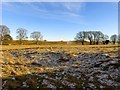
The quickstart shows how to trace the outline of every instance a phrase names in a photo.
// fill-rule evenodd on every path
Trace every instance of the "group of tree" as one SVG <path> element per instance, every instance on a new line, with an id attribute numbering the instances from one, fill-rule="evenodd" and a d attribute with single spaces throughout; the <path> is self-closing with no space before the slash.
<path id="1" fill-rule="evenodd" d="M 104 44 L 108 44 L 109 40 L 109 36 L 105 34 L 104 34 L 100 31 L 80 31 L 82 32 L 78 32 L 75 37 L 76 42 L 77 41 L 80 41 L 82 44 L 83 46 L 85 41 L 89 41 L 90 45 L 95 44 L 99 44 L 101 42 Z M 0 25 L 0 39 L 1 43 L 4 41 L 8 41 L 13 40 L 13 39 L 10 34 L 10 29 L 5 25 Z M 16 37 L 20 42 L 21 45 L 22 41 L 23 40 L 24 40 L 28 39 L 27 34 L 27 30 L 23 28 L 18 28 L 16 31 L 17 35 Z M 35 31 L 31 33 L 30 38 L 31 38 L 36 41 L 36 44 L 38 44 L 38 41 L 43 39 L 43 34 L 42 36 L 41 32 Z M 120 34 L 118 35 L 115 34 L 110 37 L 110 41 L 114 44 L 117 42 L 120 42 Z"/>
<path id="2" fill-rule="evenodd" d="M 109 36 L 105 34 L 104 34 L 100 31 L 80 31 L 82 32 L 78 32 L 75 37 L 75 38 L 76 41 L 80 41 L 82 44 L 83 46 L 85 41 L 89 41 L 91 46 L 93 44 L 97 44 L 97 45 L 101 42 L 104 44 L 108 44 L 109 42 Z M 117 41 L 120 42 L 120 35 L 117 36 L 116 34 L 115 34 L 110 37 L 111 43 L 112 41 L 114 45 Z"/>
<path id="3" fill-rule="evenodd" d="M 0 40 L 2 44 L 2 41 L 8 40 L 6 41 L 13 40 L 11 36 L 10 35 L 10 30 L 7 26 L 3 25 L 0 25 Z M 21 42 L 19 43 L 22 44 L 22 40 L 26 40 L 28 38 L 27 35 L 27 30 L 23 28 L 18 28 L 16 31 L 17 34 L 16 39 L 17 39 Z M 30 38 L 34 39 L 36 42 L 36 44 L 38 44 L 38 40 L 42 40 L 43 38 L 42 34 L 40 33 L 42 32 L 35 31 L 31 33 Z"/>

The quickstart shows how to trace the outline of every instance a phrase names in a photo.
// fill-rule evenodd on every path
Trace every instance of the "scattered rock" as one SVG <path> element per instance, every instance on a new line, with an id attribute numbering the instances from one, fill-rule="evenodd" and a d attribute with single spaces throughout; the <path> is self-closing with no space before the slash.
<path id="1" fill-rule="evenodd" d="M 111 54 L 107 53 L 103 54 L 104 53 L 78 53 L 74 55 L 71 55 L 65 52 L 60 52 L 50 51 L 54 49 L 52 48 L 51 48 L 46 52 L 40 52 L 42 53 L 35 51 L 25 50 L 25 52 L 24 54 L 17 51 L 9 51 L 15 58 L 19 56 L 20 55 L 31 61 L 30 65 L 27 66 L 35 68 L 36 68 L 37 71 L 37 68 L 41 68 L 41 67 L 45 68 L 45 73 L 32 73 L 32 68 L 30 69 L 31 71 L 25 71 L 30 75 L 36 75 L 35 77 L 36 83 L 37 83 L 36 88 L 41 88 L 41 87 L 37 85 L 41 84 L 41 86 L 49 88 L 54 88 L 55 90 L 58 86 L 61 87 L 77 88 L 88 89 L 86 88 L 94 89 L 98 88 L 99 89 L 110 87 L 117 88 L 120 86 L 120 62 L 119 57 L 112 57 L 108 56 Z M 26 81 L 23 81 L 22 83 L 22 87 L 29 87 Z M 13 79 L 14 81 L 18 78 L 12 77 L 12 81 Z M 15 73 L 12 73 L 12 75 L 15 75 Z M 30 82 L 34 82 L 35 84 L 34 80 Z M 18 66 L 22 66 L 21 64 Z M 13 69 L 11 68 L 10 68 L 11 70 Z M 25 69 L 23 68 L 22 68 L 23 70 Z M 16 70 L 17 71 L 18 67 Z M 39 77 L 36 77 L 37 76 Z"/>

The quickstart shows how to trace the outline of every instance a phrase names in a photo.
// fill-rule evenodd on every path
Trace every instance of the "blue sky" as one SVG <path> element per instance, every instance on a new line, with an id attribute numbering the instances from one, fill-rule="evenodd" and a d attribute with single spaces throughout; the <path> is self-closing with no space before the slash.
<path id="1" fill-rule="evenodd" d="M 20 27 L 24 28 L 28 30 L 28 37 L 30 36 L 30 32 L 31 33 L 34 31 L 40 31 L 44 37 L 43 39 L 46 40 L 54 41 L 63 40 L 74 40 L 74 38 L 77 32 L 82 31 L 99 30 L 108 35 L 117 34 L 118 32 L 118 4 L 114 2 L 89 2 L 78 2 L 80 3 L 68 2 L 59 3 L 51 2 L 6 2 L 5 4 L 5 1 L 2 5 L 2 24 L 6 25 L 10 28 L 11 34 L 15 40 L 16 36 L 16 29 Z"/>

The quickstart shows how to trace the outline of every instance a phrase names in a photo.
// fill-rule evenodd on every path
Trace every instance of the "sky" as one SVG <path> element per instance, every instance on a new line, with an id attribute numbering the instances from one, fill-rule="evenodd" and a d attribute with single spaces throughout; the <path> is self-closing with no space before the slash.
<path id="1" fill-rule="evenodd" d="M 109 35 L 110 36 L 118 33 L 118 3 L 116 2 L 3 2 L 2 5 L 2 15 L 2 21 L 0 24 L 2 24 L 8 26 L 11 32 L 11 37 L 12 35 L 13 39 L 16 39 L 16 30 L 19 28 L 23 28 L 27 29 L 27 36 L 30 37 L 30 34 L 35 31 L 39 31 L 43 35 L 43 39 L 45 40 L 52 41 L 61 41 L 61 40 L 65 41 L 74 40 L 74 38 L 78 32 L 83 31 L 101 31 L 105 34 Z"/>

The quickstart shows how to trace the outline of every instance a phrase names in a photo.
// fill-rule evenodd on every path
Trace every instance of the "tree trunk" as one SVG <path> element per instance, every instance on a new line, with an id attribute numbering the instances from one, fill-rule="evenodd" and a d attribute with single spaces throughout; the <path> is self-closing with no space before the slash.
<path id="1" fill-rule="evenodd" d="M 94 43 L 93 43 L 95 46 L 96 41 L 94 38 Z"/>
<path id="2" fill-rule="evenodd" d="M 22 40 L 20 40 L 20 46 L 22 44 Z"/>
<path id="3" fill-rule="evenodd" d="M 113 41 L 113 44 L 115 44 L 115 41 Z"/>
<path id="4" fill-rule="evenodd" d="M 99 41 L 97 41 L 96 43 L 98 46 L 99 42 Z"/>
<path id="5" fill-rule="evenodd" d="M 37 46 L 38 42 L 36 39 L 36 44 Z"/>
<path id="6" fill-rule="evenodd" d="M 105 44 L 103 40 L 102 42 L 104 44 Z"/>
<path id="7" fill-rule="evenodd" d="M 82 45 L 84 45 L 84 41 L 82 41 Z"/>
<path id="8" fill-rule="evenodd" d="M 92 41 L 90 39 L 90 45 L 92 45 Z"/>
<path id="9" fill-rule="evenodd" d="M 36 45 L 38 45 L 38 40 L 36 40 Z"/>

